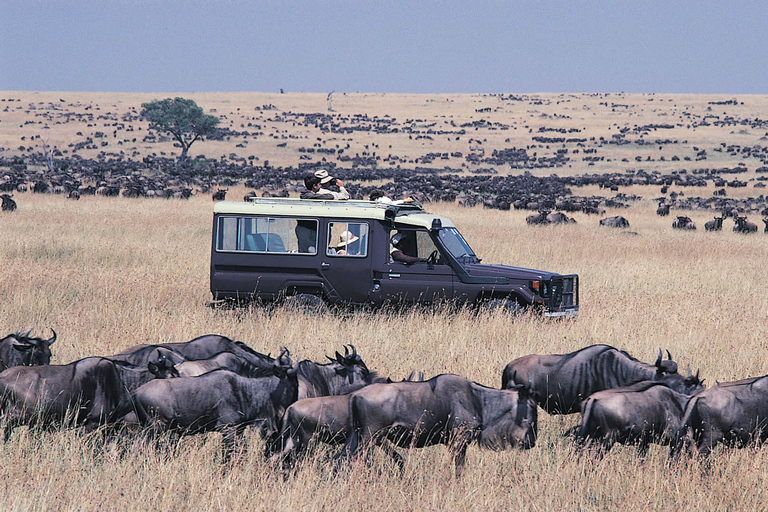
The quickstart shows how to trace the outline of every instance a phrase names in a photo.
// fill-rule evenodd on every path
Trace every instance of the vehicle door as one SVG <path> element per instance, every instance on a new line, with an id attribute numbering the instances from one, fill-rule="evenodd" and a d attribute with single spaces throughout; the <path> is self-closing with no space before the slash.
<path id="1" fill-rule="evenodd" d="M 391 256 L 391 252 L 394 248 L 386 241 L 388 248 L 385 256 L 374 261 L 381 261 L 374 269 L 374 291 L 371 298 L 376 302 L 431 303 L 438 300 L 450 300 L 453 296 L 453 271 L 441 256 L 428 230 L 412 228 L 402 228 L 389 231 L 389 238 L 398 233 L 405 235 L 400 245 L 406 255 L 427 258 L 437 250 L 437 257 L 434 264 L 425 262 L 406 263 L 394 261 Z"/>
<path id="2" fill-rule="evenodd" d="M 332 302 L 340 302 L 360 304 L 367 301 L 372 288 L 372 280 L 371 257 L 369 253 L 370 227 L 368 223 L 364 221 L 328 220 L 324 246 L 321 246 L 321 273 L 325 281 L 327 298 Z"/>

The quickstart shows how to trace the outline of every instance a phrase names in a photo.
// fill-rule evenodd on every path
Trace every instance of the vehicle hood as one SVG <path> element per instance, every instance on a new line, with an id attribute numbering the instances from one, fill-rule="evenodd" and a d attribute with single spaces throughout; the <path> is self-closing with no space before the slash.
<path id="1" fill-rule="evenodd" d="M 503 277 L 516 280 L 547 280 L 560 274 L 545 271 L 505 265 L 485 264 L 464 264 L 463 266 L 468 273 L 473 276 L 481 276 L 494 277 L 498 278 Z"/>

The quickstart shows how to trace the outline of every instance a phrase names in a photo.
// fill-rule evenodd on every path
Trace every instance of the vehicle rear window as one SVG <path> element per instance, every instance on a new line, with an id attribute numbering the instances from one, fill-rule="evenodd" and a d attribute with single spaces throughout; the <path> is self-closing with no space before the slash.
<path id="1" fill-rule="evenodd" d="M 283 217 L 219 216 L 216 247 L 218 251 L 314 254 L 317 254 L 318 221 L 314 219 L 288 218 Z"/>

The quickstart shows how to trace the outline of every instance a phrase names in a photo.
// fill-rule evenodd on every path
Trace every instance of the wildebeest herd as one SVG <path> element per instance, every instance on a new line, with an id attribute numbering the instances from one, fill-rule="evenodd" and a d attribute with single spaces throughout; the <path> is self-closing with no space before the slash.
<path id="1" fill-rule="evenodd" d="M 266 459 L 285 472 L 295 467 L 320 443 L 342 446 L 334 458 L 335 466 L 368 456 L 377 445 L 401 468 L 405 460 L 396 448 L 419 448 L 437 444 L 447 445 L 454 460 L 457 476 L 461 474 L 468 445 L 475 442 L 485 449 L 532 448 L 536 445 L 539 406 L 549 414 L 582 414 L 581 424 L 571 429 L 574 449 L 600 456 L 615 443 L 634 444 L 643 455 L 651 442 L 670 445 L 670 456 L 706 457 L 717 444 L 740 447 L 768 439 L 768 376 L 721 383 L 706 390 L 698 374 L 683 376 L 668 350 L 664 360 L 661 349 L 654 364 L 643 363 L 625 352 L 607 345 L 594 345 L 563 355 L 529 355 L 513 360 L 503 369 L 500 389 L 488 387 L 455 374 L 443 374 L 427 379 L 394 381 L 368 369 L 354 346 L 346 346 L 325 364 L 303 359 L 294 365 L 285 347 L 276 359 L 221 335 L 205 335 L 187 342 L 132 346 L 115 355 L 88 357 L 64 365 L 50 365 L 51 346 L 57 339 L 55 331 L 50 339 L 32 337 L 31 332 L 11 334 L 0 340 L 0 390 L 4 439 L 8 442 L 15 427 L 79 427 L 87 433 L 101 427 L 109 433 L 144 435 L 149 441 L 215 431 L 223 434 L 223 460 L 228 460 L 248 427 L 256 429 L 264 441 Z"/>

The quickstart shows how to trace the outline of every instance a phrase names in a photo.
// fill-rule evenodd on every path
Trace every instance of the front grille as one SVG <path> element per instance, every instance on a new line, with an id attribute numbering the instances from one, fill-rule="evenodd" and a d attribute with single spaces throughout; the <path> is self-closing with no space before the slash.
<path id="1" fill-rule="evenodd" d="M 549 306 L 551 311 L 559 311 L 567 309 L 578 308 L 578 275 L 568 275 L 553 277 L 551 281 L 551 294 Z"/>

